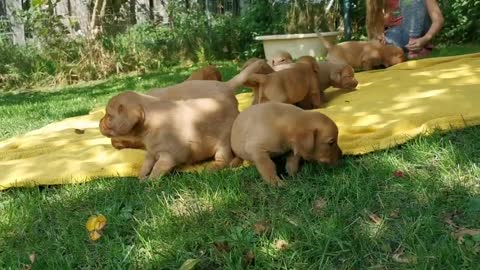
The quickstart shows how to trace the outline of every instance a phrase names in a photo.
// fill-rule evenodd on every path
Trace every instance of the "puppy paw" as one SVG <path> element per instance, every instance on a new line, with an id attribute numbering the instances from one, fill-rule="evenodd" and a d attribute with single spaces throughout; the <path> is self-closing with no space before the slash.
<path id="1" fill-rule="evenodd" d="M 138 178 L 140 182 L 144 182 L 149 179 L 148 175 L 139 175 Z"/>

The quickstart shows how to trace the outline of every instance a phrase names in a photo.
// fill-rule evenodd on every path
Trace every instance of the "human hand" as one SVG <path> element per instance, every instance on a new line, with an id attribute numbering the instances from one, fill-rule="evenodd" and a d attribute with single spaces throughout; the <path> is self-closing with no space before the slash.
<path id="1" fill-rule="evenodd" d="M 422 38 L 414 39 L 410 40 L 408 44 L 405 46 L 408 50 L 413 52 L 417 52 L 424 48 L 428 41 L 425 37 L 420 37 Z"/>

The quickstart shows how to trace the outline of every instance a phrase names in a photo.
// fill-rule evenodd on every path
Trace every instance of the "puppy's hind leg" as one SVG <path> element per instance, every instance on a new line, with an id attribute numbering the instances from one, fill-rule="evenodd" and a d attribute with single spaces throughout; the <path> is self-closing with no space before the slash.
<path id="1" fill-rule="evenodd" d="M 155 164 L 155 156 L 148 152 L 147 152 L 145 156 L 145 159 L 141 169 L 138 176 L 139 180 L 143 181 L 147 179 L 150 172 Z"/>
<path id="2" fill-rule="evenodd" d="M 158 158 L 154 165 L 149 177 L 149 179 L 152 179 L 160 177 L 165 175 L 169 173 L 177 164 L 173 157 L 170 153 L 166 152 L 161 152 L 156 155 Z"/>
<path id="3" fill-rule="evenodd" d="M 269 184 L 273 186 L 283 186 L 284 182 L 280 179 L 276 172 L 276 168 L 274 163 L 266 152 L 257 152 L 252 155 L 252 158 L 255 164 L 257 169 L 261 175 L 264 180 Z"/>
<path id="4" fill-rule="evenodd" d="M 216 153 L 214 158 L 215 160 L 211 163 L 207 165 L 206 169 L 211 170 L 218 170 L 227 167 L 232 160 L 233 156 L 230 145 L 228 144 L 229 145 L 224 145 L 220 146 Z"/>

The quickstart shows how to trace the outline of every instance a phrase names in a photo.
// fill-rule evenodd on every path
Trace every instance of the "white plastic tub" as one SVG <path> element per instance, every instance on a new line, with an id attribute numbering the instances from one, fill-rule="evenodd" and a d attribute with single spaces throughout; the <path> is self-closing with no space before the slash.
<path id="1" fill-rule="evenodd" d="M 286 51 L 290 53 L 294 59 L 305 55 L 309 55 L 315 57 L 324 57 L 326 54 L 326 50 L 320 41 L 316 33 L 307 33 L 305 34 L 295 34 L 275 35 L 259 36 L 255 37 L 255 40 L 263 41 L 264 50 L 266 59 L 270 60 L 275 53 L 280 50 Z M 322 32 L 321 35 L 333 44 L 335 44 L 338 36 L 341 32 Z"/>

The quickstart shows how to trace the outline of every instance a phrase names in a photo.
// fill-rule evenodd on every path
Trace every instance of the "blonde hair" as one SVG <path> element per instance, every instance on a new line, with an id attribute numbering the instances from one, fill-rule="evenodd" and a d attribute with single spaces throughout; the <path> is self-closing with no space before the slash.
<path id="1" fill-rule="evenodd" d="M 367 13 L 366 16 L 366 24 L 368 39 L 372 40 L 373 39 L 377 39 L 383 34 L 384 28 L 384 17 L 386 9 L 386 0 L 366 0 Z"/>

